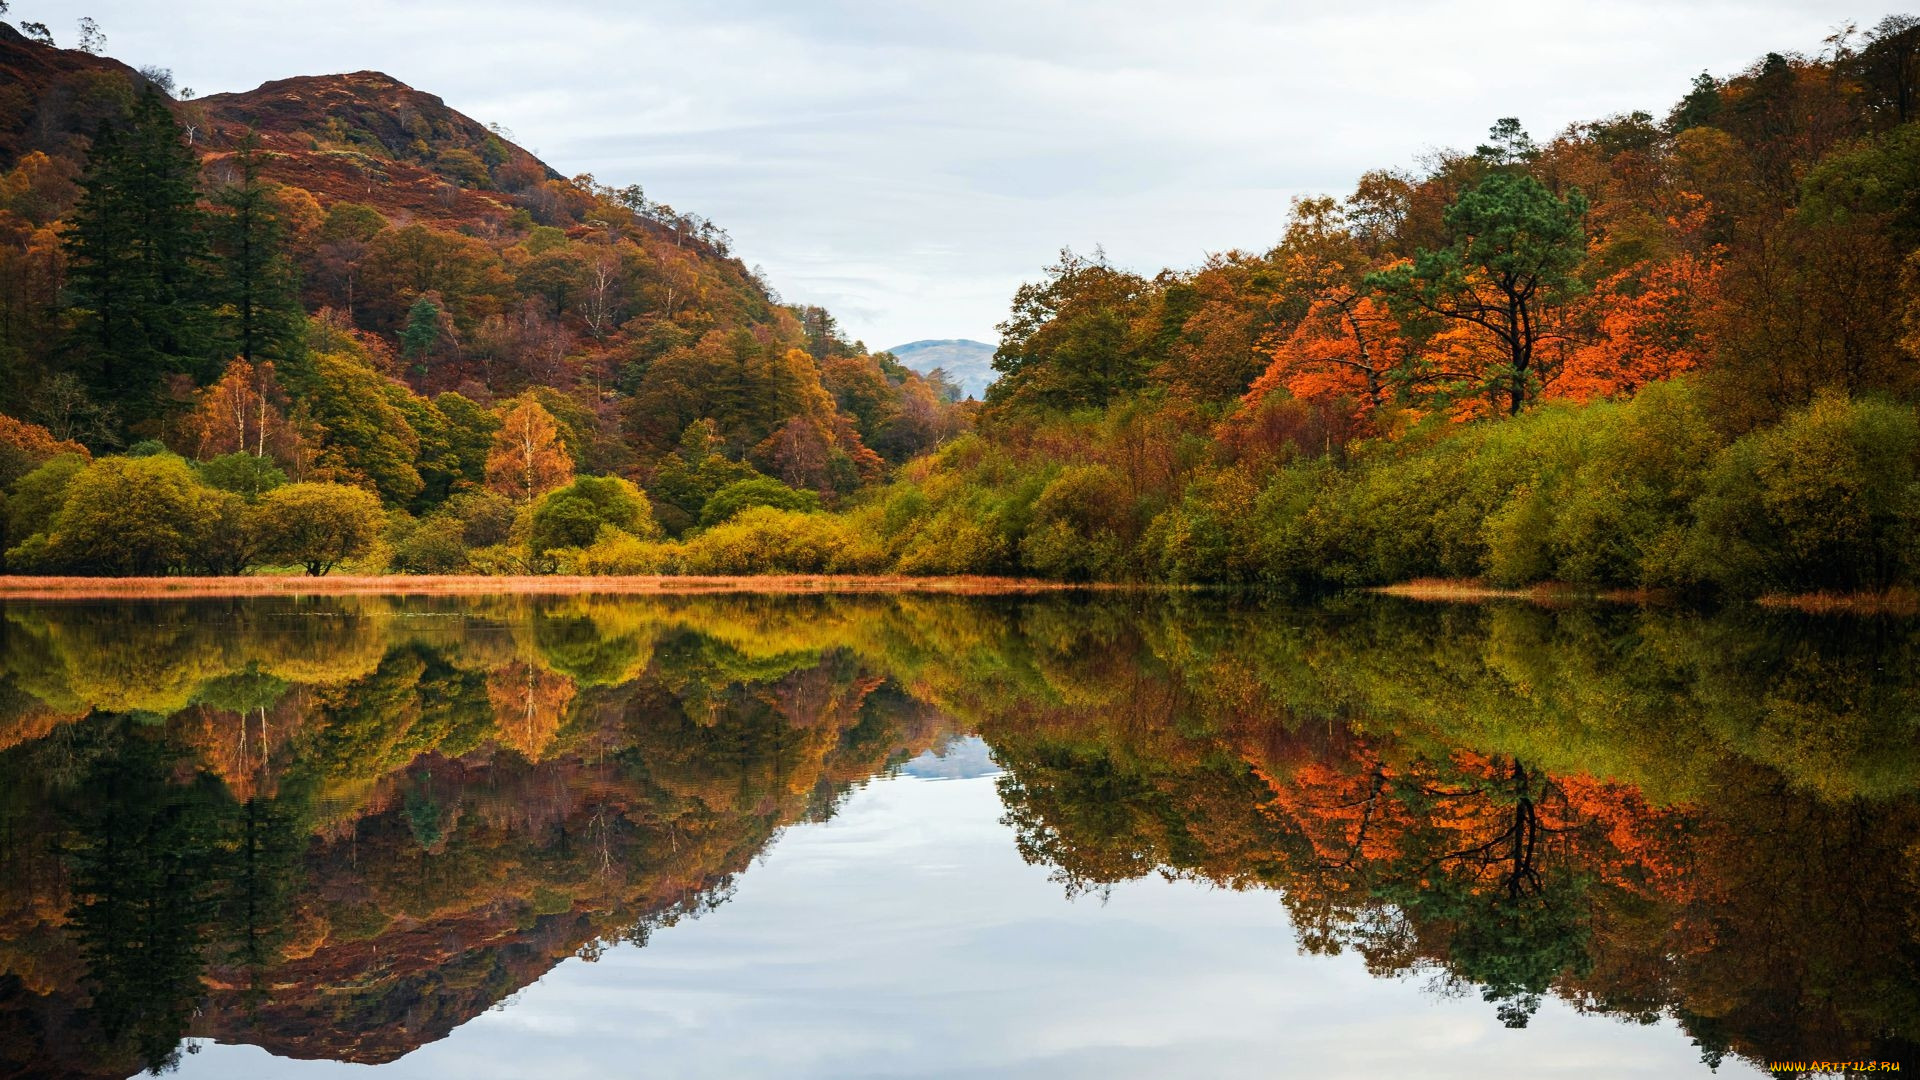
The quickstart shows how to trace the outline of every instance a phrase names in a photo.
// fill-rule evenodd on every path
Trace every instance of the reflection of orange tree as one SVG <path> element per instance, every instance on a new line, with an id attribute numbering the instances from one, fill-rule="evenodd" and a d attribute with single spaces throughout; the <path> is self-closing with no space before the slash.
<path id="1" fill-rule="evenodd" d="M 1584 1006 L 1638 1017 L 1679 1016 L 1710 1055 L 1731 1050 L 1762 1061 L 1817 1043 L 1885 1057 L 1913 1041 L 1920 1004 L 1919 876 L 1908 843 L 1919 808 L 1911 726 L 1915 635 L 1910 626 L 1812 621 L 1735 611 L 1713 618 L 1670 611 L 1437 607 L 1371 602 L 1301 612 L 1219 611 L 1110 618 L 1110 613 L 1020 612 L 1018 639 L 984 665 L 957 651 L 919 680 L 939 703 L 979 726 L 1010 771 L 1003 784 L 1024 852 L 1078 891 L 1152 872 L 1283 888 L 1308 946 L 1357 949 L 1381 972 L 1433 966 L 1492 995 L 1516 1022 L 1549 990 Z"/>
<path id="2" fill-rule="evenodd" d="M 526 663 L 512 663 L 489 674 L 486 683 L 488 697 L 493 709 L 500 741 L 531 761 L 540 761 L 554 740 L 561 720 L 577 689 L 571 679 Z"/>
<path id="3" fill-rule="evenodd" d="M 1777 778 L 1749 765 L 1721 778 L 1709 805 L 1661 809 L 1623 785 L 1540 771 L 1521 759 L 1462 751 L 1435 756 L 1392 736 L 1361 736 L 1344 727 L 1242 719 L 1217 730 L 1180 733 L 1093 711 L 1011 709 L 985 731 L 1007 771 L 1000 784 L 1024 856 L 1050 866 L 1071 894 L 1151 873 L 1281 891 L 1304 947 L 1327 954 L 1354 949 L 1377 975 L 1433 970 L 1457 986 L 1476 988 L 1509 1024 L 1523 1024 L 1549 992 L 1581 1007 L 1646 1019 L 1678 1017 L 1713 1060 L 1730 1051 L 1761 1061 L 1809 1044 L 1844 1048 L 1851 1057 L 1891 1059 L 1913 1051 L 1920 1006 L 1920 887 L 1909 839 L 1920 820 L 1920 802 L 1834 805 L 1783 790 Z"/>
<path id="4" fill-rule="evenodd" d="M 1309 838 L 1316 858 L 1301 868 L 1306 888 L 1290 887 L 1287 898 L 1309 946 L 1324 951 L 1357 948 L 1375 970 L 1400 970 L 1438 962 L 1454 977 L 1477 986 L 1509 1025 L 1521 1026 L 1562 974 L 1578 974 L 1590 964 L 1586 949 L 1589 925 L 1582 915 L 1593 879 L 1595 828 L 1561 783 L 1517 761 L 1461 752 L 1439 763 L 1415 758 L 1390 766 L 1359 747 L 1362 759 L 1338 770 L 1312 761 L 1274 784 L 1269 810 Z M 1614 803 L 1625 796 L 1620 789 L 1588 784 L 1584 796 Z M 1384 905 L 1407 915 L 1400 920 L 1377 917 Z"/>
<path id="5" fill-rule="evenodd" d="M 434 751 L 380 781 L 366 800 L 367 815 L 308 855 L 304 874 L 316 886 L 290 917 L 300 944 L 275 971 L 272 979 L 295 989 L 255 1008 L 249 1039 L 290 1054 L 342 1054 L 358 1060 L 385 1060 L 439 1035 L 570 954 L 592 955 L 613 939 L 643 939 L 652 928 L 715 903 L 782 825 L 829 807 L 848 778 L 867 775 L 894 754 L 924 745 L 934 735 L 917 716 L 866 704 L 878 680 L 851 663 L 829 661 L 756 682 L 701 680 L 702 693 L 683 697 L 658 679 L 581 691 L 572 708 L 576 742 L 599 751 L 586 758 L 555 743 L 537 763 L 520 754 L 476 750 L 455 758 Z M 211 1030 L 243 1015 L 216 998 Z M 390 1013 L 395 1001 L 414 1003 L 403 1016 Z"/>

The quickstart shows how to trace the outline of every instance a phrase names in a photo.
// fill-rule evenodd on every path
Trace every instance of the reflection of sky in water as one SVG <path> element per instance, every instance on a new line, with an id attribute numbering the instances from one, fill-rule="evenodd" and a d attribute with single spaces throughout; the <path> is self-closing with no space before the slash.
<path id="1" fill-rule="evenodd" d="M 952 739 L 943 746 L 924 752 L 901 767 L 899 771 L 906 776 L 928 780 L 953 779 L 972 779 L 997 775 L 1001 771 L 985 741 L 976 736 L 965 736 Z"/>
<path id="2" fill-rule="evenodd" d="M 1694 1048 L 1671 1022 L 1645 1028 L 1605 1017 L 1582 1017 L 1550 998 L 1526 1031 L 1506 1031 L 1476 993 L 1448 1000 L 1427 991 L 1425 979 L 1374 980 L 1356 956 L 1302 957 L 1277 897 L 1152 878 L 1115 887 L 1104 904 L 1095 896 L 1068 903 L 1043 869 L 1023 864 L 1001 815 L 983 743 L 967 739 L 854 793 L 832 822 L 789 829 L 761 862 L 740 876 L 733 900 L 698 920 L 659 931 L 646 948 L 612 948 L 595 964 L 572 959 L 504 1004 L 378 1072 L 399 1077 L 763 1077 L 964 1076 L 1125 1077 L 1312 1075 L 1318 1077 L 1707 1076 Z M 276 1059 L 253 1047 L 203 1045 L 181 1068 L 187 1078 L 366 1075 L 368 1067 Z M 1751 1066 L 1729 1059 L 1719 1075 L 1746 1076 Z M 965 778 L 928 783 L 917 774 Z"/>

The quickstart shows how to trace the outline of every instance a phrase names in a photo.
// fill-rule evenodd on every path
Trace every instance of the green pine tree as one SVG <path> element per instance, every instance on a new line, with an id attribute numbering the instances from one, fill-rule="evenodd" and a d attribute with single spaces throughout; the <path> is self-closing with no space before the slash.
<path id="1" fill-rule="evenodd" d="M 214 192 L 213 201 L 218 210 L 212 221 L 212 246 L 216 261 L 215 287 L 226 351 L 252 362 L 262 359 L 285 359 L 298 343 L 304 313 L 298 297 L 298 275 L 285 246 L 285 227 L 267 184 L 260 178 L 260 157 L 257 137 L 249 131 L 230 161 L 239 172 L 234 181 Z"/>
<path id="2" fill-rule="evenodd" d="M 158 411 L 160 381 L 166 374 L 185 373 L 205 381 L 215 353 L 209 306 L 204 217 L 197 204 L 198 164 L 160 94 L 151 88 L 141 96 L 124 127 L 103 127 L 93 145 L 68 241 L 77 330 L 76 344 L 84 373 L 102 401 L 117 404 L 128 419 L 146 418 Z"/>
<path id="3" fill-rule="evenodd" d="M 422 296 L 410 308 L 406 324 L 399 336 L 403 354 L 414 363 L 417 372 L 424 375 L 426 371 L 426 358 L 440 338 L 441 309 L 430 297 Z"/>

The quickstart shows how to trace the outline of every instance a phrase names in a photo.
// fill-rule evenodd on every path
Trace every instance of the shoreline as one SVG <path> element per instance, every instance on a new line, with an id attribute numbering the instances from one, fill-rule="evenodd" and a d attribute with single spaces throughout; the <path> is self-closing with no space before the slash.
<path id="1" fill-rule="evenodd" d="M 331 575 L 320 577 L 290 574 L 224 576 L 132 577 L 0 575 L 0 600 L 50 601 L 103 599 L 230 598 L 266 596 L 357 595 L 416 596 L 449 595 L 565 595 L 866 594 L 1032 595 L 1051 593 L 1177 591 L 1179 587 L 1149 583 L 1075 582 L 979 575 L 938 576 L 799 574 L 773 575 Z M 1646 589 L 1598 590 L 1554 582 L 1518 587 L 1493 586 L 1476 579 L 1421 578 L 1389 585 L 1360 588 L 1354 591 L 1430 603 L 1477 603 L 1510 599 L 1549 607 L 1578 603 L 1653 605 L 1675 602 L 1670 593 Z M 1767 609 L 1817 615 L 1920 617 L 1920 590 L 1898 587 L 1881 591 L 1770 593 L 1745 601 Z"/>
<path id="2" fill-rule="evenodd" d="M 1011 595 L 1059 592 L 1125 590 L 1128 586 L 980 576 L 913 577 L 897 575 L 818 575 L 743 576 L 377 575 L 278 575 L 211 577 L 41 577 L 0 574 L 0 600 L 65 600 L 327 595 L 487 595 L 686 594 L 753 593 L 778 594 L 937 593 L 975 595 Z"/>

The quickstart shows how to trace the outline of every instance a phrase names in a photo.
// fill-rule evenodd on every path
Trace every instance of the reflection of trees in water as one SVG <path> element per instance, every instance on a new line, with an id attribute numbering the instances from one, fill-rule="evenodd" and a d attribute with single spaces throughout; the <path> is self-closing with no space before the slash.
<path id="1" fill-rule="evenodd" d="M 1239 718 L 1179 735 L 1100 713 L 1070 717 L 1045 709 L 1004 715 L 985 728 L 1004 773 L 1000 786 L 1024 856 L 1053 868 L 1071 896 L 1148 874 L 1280 891 L 1304 948 L 1321 954 L 1355 950 L 1376 975 L 1432 971 L 1457 990 L 1475 989 L 1508 1025 L 1523 1026 L 1549 993 L 1583 1008 L 1648 1021 L 1667 1015 L 1680 1019 L 1711 1061 L 1730 1051 L 1763 1061 L 1808 1045 L 1834 1046 L 1857 1058 L 1900 1059 L 1914 1053 L 1920 997 L 1919 799 L 1832 802 L 1792 791 L 1775 772 L 1735 761 L 1720 770 L 1712 797 L 1695 806 L 1652 807 L 1632 787 L 1540 771 L 1521 759 L 1463 752 L 1430 757 L 1424 739 L 1358 735 L 1350 728 Z"/>
<path id="2" fill-rule="evenodd" d="M 280 1052 L 382 1061 L 439 1036 L 572 954 L 592 958 L 614 941 L 644 942 L 652 932 L 725 902 L 733 879 L 786 823 L 829 815 L 851 783 L 933 743 L 941 722 L 844 649 L 757 648 L 749 635 L 726 645 L 615 609 L 610 648 L 588 640 L 577 607 L 526 631 L 476 621 L 474 635 L 363 617 L 384 645 L 371 660 L 351 644 L 357 675 L 304 685 L 271 676 L 273 640 L 222 646 L 222 663 L 194 660 L 193 691 L 167 716 L 99 713 L 0 755 L 10 794 L 9 827 L 65 837 L 60 872 L 8 897 L 0 925 L 40 928 L 13 940 L 47 957 L 82 948 L 66 977 L 0 993 L 0 1047 L 19 1044 L 101 1073 L 167 1063 L 186 1029 L 262 1043 Z M 686 639 L 684 653 L 665 666 L 647 663 L 657 633 Z M 61 781 L 38 769 L 56 753 L 80 759 Z M 76 1020 L 55 1022 L 74 999 L 92 1003 Z M 0 963 L 21 972 L 21 952 L 0 949 Z M 176 891 L 127 893 L 150 878 Z M 109 634 L 59 637 L 105 648 Z M 69 656 L 47 669 L 62 673 L 84 660 Z"/>
<path id="3" fill-rule="evenodd" d="M 1022 852 L 1076 893 L 1155 873 L 1281 892 L 1306 949 L 1358 952 L 1374 972 L 1432 971 L 1487 998 L 1506 1023 L 1523 1024 L 1547 994 L 1634 1019 L 1678 1015 L 1710 1054 L 1827 1047 L 1889 1053 L 1914 1037 L 1920 848 L 1911 847 L 1920 774 L 1913 627 L 1891 622 L 1825 623 L 1751 613 L 1421 607 L 1369 600 L 1298 612 L 1139 596 L 1003 600 L 731 597 L 292 601 L 7 608 L 0 646 L 0 861 L 23 872 L 0 886 L 0 1045 L 50 1045 L 59 1033 L 23 1034 L 93 986 L 91 1025 L 117 1024 L 116 1061 L 155 1060 L 197 1006 L 199 1030 L 295 1053 L 381 1061 L 440 1034 L 570 954 L 589 956 L 725 901 L 732 880 L 785 824 L 828 817 L 854 783 L 930 744 L 952 715 L 987 735 L 1007 771 L 998 782 Z M 138 900 L 103 877 L 107 860 L 180 891 Z M 100 944 L 170 920 L 151 952 L 109 956 Z M 26 853 L 21 835 L 61 837 L 61 860 Z"/>
<path id="4" fill-rule="evenodd" d="M 159 740 L 133 737 L 98 758 L 69 805 L 66 853 L 74 898 L 68 929 L 86 965 L 90 1012 L 106 1040 L 157 1070 L 171 1064 L 202 986 L 203 934 L 216 906 L 216 891 L 226 852 L 218 834 L 224 791 L 210 777 L 180 785 L 170 774 L 177 755 Z"/>

